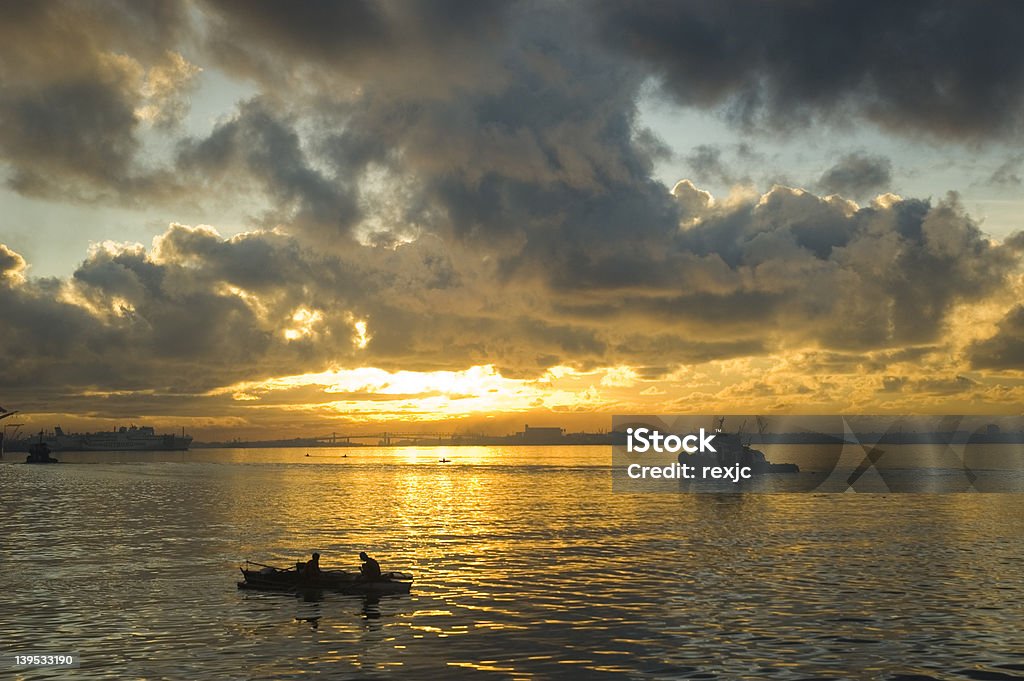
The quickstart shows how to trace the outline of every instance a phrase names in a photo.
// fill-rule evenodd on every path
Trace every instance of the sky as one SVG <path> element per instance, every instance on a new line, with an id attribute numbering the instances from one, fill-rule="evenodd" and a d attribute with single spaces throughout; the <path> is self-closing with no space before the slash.
<path id="1" fill-rule="evenodd" d="M 188 431 L 203 439 L 380 431 L 513 432 L 524 424 L 607 430 L 615 413 L 1019 413 L 1024 399 L 1024 235 L 1020 217 L 1024 208 L 1024 7 L 1015 2 L 429 2 L 257 2 L 199 1 L 5 3 L 0 9 L 0 404 L 42 427 L 101 429 L 131 422 Z"/>

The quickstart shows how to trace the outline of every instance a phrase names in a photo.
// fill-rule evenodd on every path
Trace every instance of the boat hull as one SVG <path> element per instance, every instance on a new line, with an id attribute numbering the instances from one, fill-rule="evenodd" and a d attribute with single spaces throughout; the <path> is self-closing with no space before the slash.
<path id="1" fill-rule="evenodd" d="M 59 432 L 44 439 L 51 452 L 112 451 L 187 451 L 192 443 L 193 437 L 187 435 L 159 434 L 150 434 L 151 428 L 95 433 L 67 434 Z M 34 440 L 14 440 L 6 442 L 5 451 L 28 451 Z"/>
<path id="2" fill-rule="evenodd" d="M 678 457 L 679 463 L 692 465 L 701 469 L 714 467 L 735 466 L 748 467 L 752 475 L 781 474 L 794 474 L 799 473 L 799 465 L 792 463 L 773 463 L 766 460 L 760 450 L 749 450 L 734 452 L 725 452 L 723 456 L 692 454 L 681 453 Z"/>
<path id="3" fill-rule="evenodd" d="M 412 577 L 401 573 L 386 573 L 379 579 L 367 579 L 356 573 L 340 571 L 326 571 L 316 578 L 307 578 L 301 575 L 295 570 L 284 570 L 273 568 L 265 568 L 261 570 L 248 570 L 241 568 L 244 580 L 237 583 L 238 588 L 263 591 L 276 591 L 297 592 L 323 590 L 348 594 L 371 595 L 406 594 L 411 591 Z"/>
<path id="4" fill-rule="evenodd" d="M 76 449 L 80 451 L 188 451 L 192 438 L 187 436 L 183 438 L 179 436 L 165 436 L 156 438 L 119 439 L 115 438 L 82 438 L 78 445 L 72 444 L 65 445 L 64 451 L 72 451 Z"/>

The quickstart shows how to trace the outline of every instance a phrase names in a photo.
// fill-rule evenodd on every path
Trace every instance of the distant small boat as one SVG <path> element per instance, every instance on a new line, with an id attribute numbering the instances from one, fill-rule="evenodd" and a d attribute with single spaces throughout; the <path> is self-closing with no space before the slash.
<path id="1" fill-rule="evenodd" d="M 410 574 L 398 572 L 383 573 L 378 579 L 368 579 L 359 573 L 340 570 L 323 571 L 318 577 L 309 578 L 301 574 L 297 568 L 279 568 L 271 566 L 263 566 L 258 570 L 239 568 L 245 579 L 237 583 L 238 589 L 297 592 L 321 590 L 335 591 L 346 594 L 406 594 L 410 592 L 413 578 Z"/>
<path id="2" fill-rule="evenodd" d="M 452 461 L 449 459 L 443 458 L 438 460 L 439 463 L 448 463 Z"/>

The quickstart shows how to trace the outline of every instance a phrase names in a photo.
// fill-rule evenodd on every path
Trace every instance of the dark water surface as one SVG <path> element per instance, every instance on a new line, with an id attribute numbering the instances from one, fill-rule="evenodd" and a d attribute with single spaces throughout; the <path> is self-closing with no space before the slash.
<path id="1" fill-rule="evenodd" d="M 59 454 L 69 465 L 32 466 L 1 464 L 0 676 L 20 678 L 295 678 L 319 672 L 332 678 L 697 678 L 767 678 L 1000 679 L 1024 676 L 1024 494 L 624 494 L 611 492 L 610 447 L 310 450 L 215 450 L 173 454 Z M 412 595 L 369 599 L 328 594 L 320 601 L 236 590 L 237 567 L 245 558 L 287 565 L 316 549 L 326 567 L 356 567 L 358 550 L 368 550 L 388 569 L 415 573 Z M 80 654 L 78 670 L 15 670 L 11 661 L 17 652 Z"/>

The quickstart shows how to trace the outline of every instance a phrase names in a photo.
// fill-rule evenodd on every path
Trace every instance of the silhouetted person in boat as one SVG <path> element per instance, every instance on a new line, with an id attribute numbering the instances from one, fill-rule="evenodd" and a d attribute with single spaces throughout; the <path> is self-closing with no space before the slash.
<path id="1" fill-rule="evenodd" d="M 379 562 L 369 556 L 364 552 L 362 552 L 358 555 L 363 562 L 360 568 L 360 571 L 363 577 L 369 579 L 379 579 L 382 574 Z"/>
<path id="2" fill-rule="evenodd" d="M 320 553 L 314 552 L 311 559 L 305 563 L 302 572 L 303 576 L 309 578 L 317 578 L 322 574 L 319 565 Z"/>

